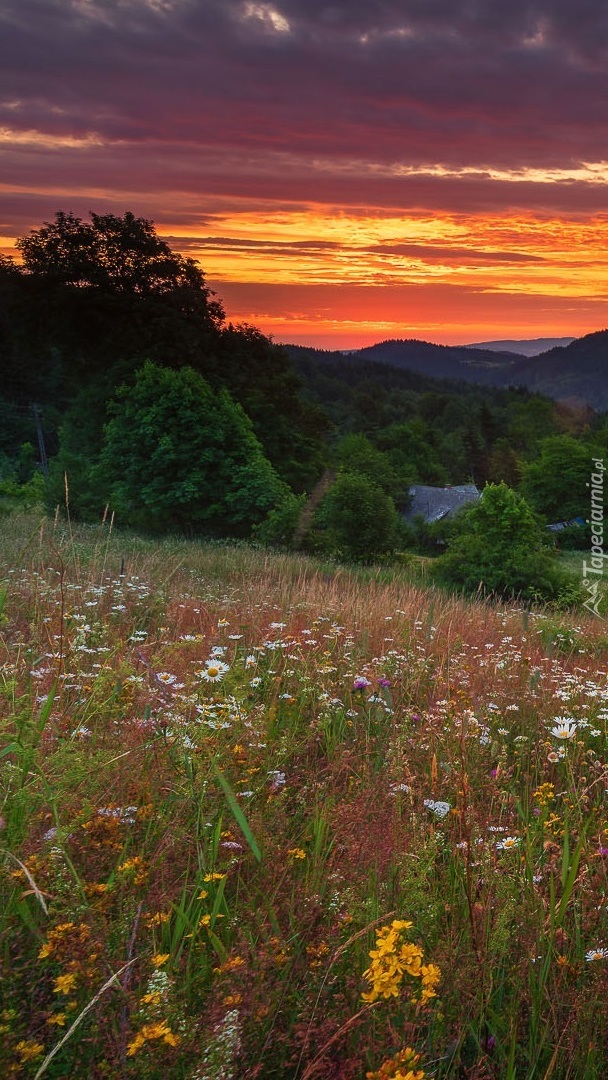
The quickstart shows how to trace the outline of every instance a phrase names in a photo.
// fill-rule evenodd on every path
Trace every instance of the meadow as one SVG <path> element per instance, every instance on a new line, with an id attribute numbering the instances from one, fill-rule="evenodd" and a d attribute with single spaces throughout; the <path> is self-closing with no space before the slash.
<path id="1" fill-rule="evenodd" d="M 0 1062 L 7 1077 L 221 1080 L 360 1080 L 599 1078 L 608 1076 L 608 1039 L 603 1014 L 608 991 L 608 634 L 605 621 L 591 615 L 460 600 L 433 589 L 407 568 L 357 571 L 240 545 L 150 542 L 114 532 L 109 523 L 85 529 L 34 515 L 0 519 Z"/>

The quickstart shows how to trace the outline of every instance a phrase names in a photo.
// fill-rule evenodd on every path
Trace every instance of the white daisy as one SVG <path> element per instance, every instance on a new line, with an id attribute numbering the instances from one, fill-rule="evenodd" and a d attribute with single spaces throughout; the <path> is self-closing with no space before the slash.
<path id="1" fill-rule="evenodd" d="M 206 663 L 206 667 L 197 673 L 201 678 L 208 682 L 218 682 L 222 680 L 226 673 L 230 670 L 229 665 L 218 659 L 210 658 Z"/>
<path id="2" fill-rule="evenodd" d="M 521 839 L 518 837 L 507 836 L 501 841 L 496 844 L 496 850 L 510 850 L 520 845 Z"/>
<path id="3" fill-rule="evenodd" d="M 575 737 L 578 725 L 576 721 L 571 718 L 565 717 L 556 717 L 553 728 L 550 733 L 553 737 L 565 740 L 569 740 Z"/>
<path id="4" fill-rule="evenodd" d="M 585 958 L 587 962 L 592 962 L 600 960 L 608 959 L 608 948 L 599 948 L 593 949 L 587 952 Z"/>
<path id="5" fill-rule="evenodd" d="M 157 677 L 159 681 L 166 685 L 171 685 L 176 682 L 176 675 L 163 671 L 158 673 Z"/>

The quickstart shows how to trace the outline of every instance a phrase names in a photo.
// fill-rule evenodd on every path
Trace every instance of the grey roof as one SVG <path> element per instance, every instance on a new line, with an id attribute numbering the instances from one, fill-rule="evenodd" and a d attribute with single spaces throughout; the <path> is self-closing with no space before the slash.
<path id="1" fill-rule="evenodd" d="M 451 516 L 461 507 L 480 499 L 481 494 L 475 484 L 467 484 L 448 487 L 437 487 L 421 485 L 413 485 L 409 487 L 410 503 L 404 515 L 408 521 L 418 516 L 422 516 L 426 522 L 438 521 Z"/>

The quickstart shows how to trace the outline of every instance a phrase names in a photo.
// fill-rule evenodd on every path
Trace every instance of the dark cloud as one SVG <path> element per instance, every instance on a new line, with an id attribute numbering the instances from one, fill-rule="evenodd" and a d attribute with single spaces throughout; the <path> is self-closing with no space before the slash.
<path id="1" fill-rule="evenodd" d="M 167 148 L 184 140 L 209 146 L 269 151 L 286 148 L 306 156 L 323 153 L 382 162 L 557 166 L 596 158 L 603 144 L 607 103 L 608 7 L 598 0 L 381 0 L 329 3 L 318 0 L 172 0 L 4 0 L 0 14 L 0 124 L 80 135 L 93 130 L 107 138 L 134 141 L 161 140 Z"/>

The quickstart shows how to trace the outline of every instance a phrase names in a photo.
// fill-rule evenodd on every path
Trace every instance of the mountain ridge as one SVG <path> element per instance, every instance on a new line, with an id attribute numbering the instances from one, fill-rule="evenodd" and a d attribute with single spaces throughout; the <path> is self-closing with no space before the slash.
<path id="1" fill-rule="evenodd" d="M 601 411 L 608 409 L 608 329 L 602 329 L 532 356 L 512 352 L 465 346 L 438 345 L 415 339 L 390 339 L 347 353 L 351 361 L 374 361 L 396 368 L 409 370 L 434 378 L 455 380 L 495 387 L 522 386 L 556 400 L 579 401 Z M 283 345 L 292 357 L 307 355 L 322 363 L 345 357 L 344 350 L 319 350 L 303 346 Z"/>
<path id="2" fill-rule="evenodd" d="M 541 337 L 530 339 L 501 339 L 471 343 L 467 343 L 464 347 L 478 349 L 489 349 L 493 351 L 503 351 L 514 352 L 529 357 L 538 355 L 555 347 L 564 347 L 577 339 L 571 335 L 567 337 Z"/>

